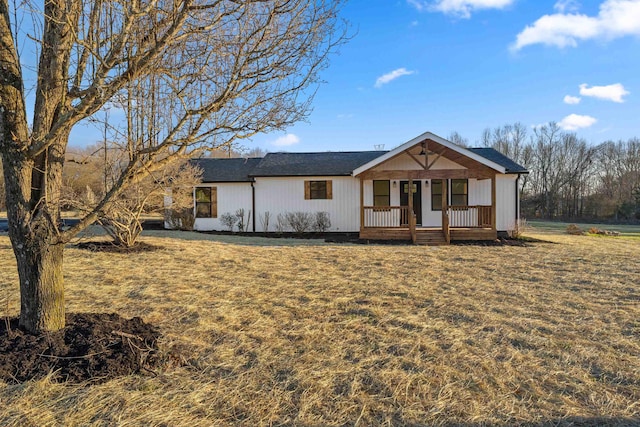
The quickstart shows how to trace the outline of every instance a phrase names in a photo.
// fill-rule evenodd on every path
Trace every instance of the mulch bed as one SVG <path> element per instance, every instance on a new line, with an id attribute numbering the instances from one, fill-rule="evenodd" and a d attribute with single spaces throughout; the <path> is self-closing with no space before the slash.
<path id="1" fill-rule="evenodd" d="M 459 241 L 452 241 L 451 245 L 484 246 L 511 246 L 530 247 L 534 243 L 551 243 L 549 242 L 532 238 L 521 238 L 517 239 L 500 237 L 494 240 L 481 240 Z M 373 240 L 354 238 L 341 239 L 340 237 L 331 237 L 324 240 L 329 243 L 349 243 L 358 244 L 395 245 L 412 245 L 411 241 L 405 240 Z"/>
<path id="2" fill-rule="evenodd" d="M 161 247 L 143 242 L 136 242 L 133 246 L 129 247 L 120 246 L 116 245 L 110 241 L 90 241 L 88 242 L 82 242 L 75 245 L 79 249 L 83 249 L 95 252 L 120 253 L 126 254 L 131 253 L 149 252 L 161 249 Z"/>
<path id="3" fill-rule="evenodd" d="M 126 319 L 116 314 L 96 313 L 67 313 L 66 318 L 66 327 L 59 331 L 37 335 L 33 335 L 18 328 L 18 318 L 0 320 L 0 379 L 7 383 L 20 383 L 28 380 L 42 378 L 52 371 L 56 373 L 52 379 L 60 382 L 65 381 L 76 383 L 88 381 L 101 382 L 127 375 L 141 373 L 151 373 L 161 362 L 157 346 L 157 341 L 161 334 L 157 328 L 144 322 L 140 317 Z"/>

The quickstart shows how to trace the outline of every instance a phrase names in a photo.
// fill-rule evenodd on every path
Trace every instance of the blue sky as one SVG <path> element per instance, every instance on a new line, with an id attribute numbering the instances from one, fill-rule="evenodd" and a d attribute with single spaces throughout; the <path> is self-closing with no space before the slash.
<path id="1" fill-rule="evenodd" d="M 485 128 L 520 122 L 530 128 L 553 121 L 591 143 L 640 137 L 640 0 L 574 1 L 510 0 L 350 0 L 342 14 L 351 24 L 355 37 L 340 49 L 323 75 L 325 82 L 316 95 L 314 109 L 307 122 L 298 124 L 284 133 L 261 135 L 245 145 L 275 151 L 371 150 L 378 143 L 390 149 L 426 131 L 430 131 L 446 138 L 455 130 L 474 145 Z"/>
<path id="2" fill-rule="evenodd" d="M 484 129 L 520 122 L 530 128 L 553 121 L 591 143 L 640 137 L 640 0 L 560 0 L 556 1 L 534 0 L 349 0 L 341 15 L 349 21 L 354 38 L 342 47 L 322 75 L 326 83 L 320 86 L 307 122 L 297 124 L 284 132 L 258 136 L 242 143 L 248 148 L 260 147 L 269 151 L 323 151 L 370 150 L 379 143 L 390 149 L 426 131 L 430 131 L 446 138 L 455 130 L 475 146 Z M 72 145 L 85 145 L 101 141 L 100 132 L 82 127 L 72 133 Z"/>

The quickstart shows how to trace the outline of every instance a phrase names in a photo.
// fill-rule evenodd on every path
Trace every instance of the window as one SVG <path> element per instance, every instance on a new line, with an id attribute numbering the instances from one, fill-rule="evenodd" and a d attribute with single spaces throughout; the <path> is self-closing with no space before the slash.
<path id="1" fill-rule="evenodd" d="M 217 187 L 196 187 L 195 192 L 196 218 L 217 218 Z"/>
<path id="2" fill-rule="evenodd" d="M 373 180 L 373 206 L 390 206 L 390 180 Z"/>
<path id="3" fill-rule="evenodd" d="M 454 179 L 450 180 L 451 184 L 451 196 L 448 195 L 449 180 L 437 180 L 433 179 L 431 183 L 431 202 L 432 210 L 436 211 L 438 210 L 442 210 L 442 203 L 443 181 L 444 183 L 445 200 L 447 200 L 450 206 L 468 206 L 468 179 Z"/>
<path id="4" fill-rule="evenodd" d="M 332 199 L 332 181 L 328 180 L 319 180 L 315 181 L 305 181 L 305 200 L 322 199 Z"/>
<path id="5" fill-rule="evenodd" d="M 447 180 L 440 180 L 433 179 L 431 182 L 431 207 L 432 211 L 438 211 L 442 210 L 442 206 L 443 190 L 445 195 L 445 200 L 447 197 L 447 190 L 448 184 Z"/>
<path id="6" fill-rule="evenodd" d="M 451 206 L 468 206 L 468 179 L 451 179 Z"/>

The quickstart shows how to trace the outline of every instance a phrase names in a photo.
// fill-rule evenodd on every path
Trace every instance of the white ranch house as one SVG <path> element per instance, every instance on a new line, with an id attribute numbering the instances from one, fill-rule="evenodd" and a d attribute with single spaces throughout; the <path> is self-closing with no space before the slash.
<path id="1" fill-rule="evenodd" d="M 292 212 L 328 212 L 331 223 L 330 232 L 357 232 L 362 239 L 405 240 L 427 244 L 447 243 L 453 240 L 491 240 L 515 227 L 519 213 L 518 177 L 529 172 L 492 148 L 462 148 L 434 134 L 427 132 L 390 151 L 300 153 L 269 153 L 263 158 L 233 159 L 195 158 L 192 162 L 203 169 L 203 181 L 194 191 L 195 229 L 203 231 L 226 230 L 220 219 L 224 213 L 235 213 L 239 208 L 252 215 L 247 226 L 250 232 L 274 232 L 277 215 Z M 269 230 L 263 229 L 261 220 L 267 211 L 270 218 Z M 410 188 L 414 197 L 408 197 Z"/>

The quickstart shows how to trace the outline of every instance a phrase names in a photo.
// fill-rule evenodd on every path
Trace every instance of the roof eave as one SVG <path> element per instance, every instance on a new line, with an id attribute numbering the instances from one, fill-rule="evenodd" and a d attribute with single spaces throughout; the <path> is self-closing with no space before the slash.
<path id="1" fill-rule="evenodd" d="M 256 178 L 267 178 L 288 177 L 340 177 L 351 176 L 351 173 L 335 174 L 330 174 L 325 173 L 323 174 L 289 174 L 267 175 L 250 175 L 251 177 Z"/>
<path id="2" fill-rule="evenodd" d="M 464 148 L 458 146 L 430 132 L 426 132 L 391 150 L 377 158 L 357 168 L 352 172 L 352 176 L 356 177 L 362 173 L 392 158 L 407 149 L 412 147 L 425 140 L 430 139 L 438 143 L 463 155 L 503 174 L 506 174 L 506 169 L 502 166 Z"/>
<path id="3" fill-rule="evenodd" d="M 219 184 L 226 183 L 251 183 L 255 181 L 253 180 L 218 180 L 210 181 L 206 180 L 208 181 L 201 181 L 201 183 L 206 184 L 214 184 L 221 183 Z"/>

